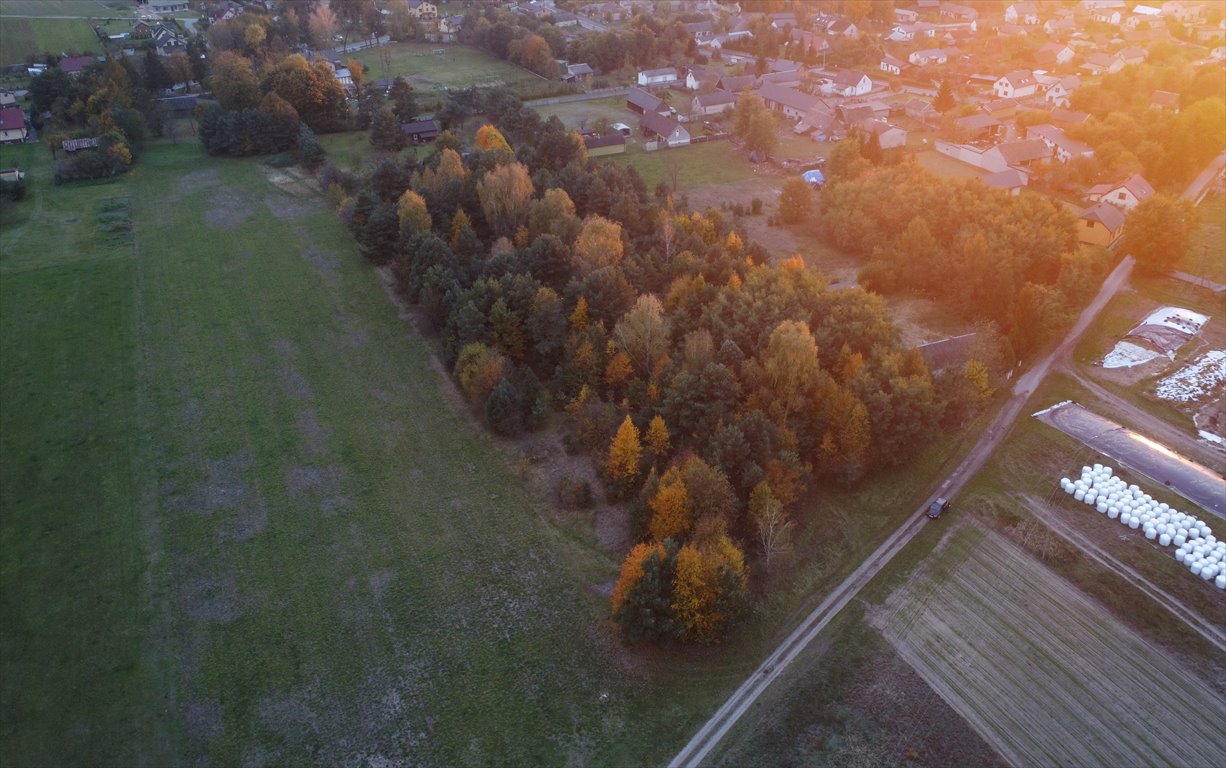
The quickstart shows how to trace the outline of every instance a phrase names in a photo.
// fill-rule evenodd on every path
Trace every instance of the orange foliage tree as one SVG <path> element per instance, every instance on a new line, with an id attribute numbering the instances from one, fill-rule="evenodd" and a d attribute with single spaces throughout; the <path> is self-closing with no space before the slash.
<path id="1" fill-rule="evenodd" d="M 652 513 L 649 530 L 652 540 L 661 541 L 668 538 L 677 539 L 688 531 L 692 523 L 692 506 L 688 490 L 680 472 L 675 467 L 669 469 L 660 479 L 658 490 L 648 503 Z"/>

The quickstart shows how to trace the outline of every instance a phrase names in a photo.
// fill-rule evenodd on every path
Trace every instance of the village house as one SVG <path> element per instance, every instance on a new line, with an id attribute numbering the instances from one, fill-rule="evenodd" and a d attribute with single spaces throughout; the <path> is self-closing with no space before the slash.
<path id="1" fill-rule="evenodd" d="M 1035 95 L 1037 88 L 1037 82 L 1032 73 L 1024 70 L 1017 70 L 1000 77 L 993 85 L 994 95 L 998 98 L 1023 98 Z"/>
<path id="2" fill-rule="evenodd" d="M 1116 54 L 1095 53 L 1088 56 L 1085 63 L 1079 68 L 1085 70 L 1092 75 L 1112 74 L 1122 69 L 1125 65 L 1124 61 Z"/>
<path id="3" fill-rule="evenodd" d="M 861 123 L 859 127 L 864 133 L 866 137 L 875 136 L 882 150 L 900 147 L 905 147 L 907 139 L 906 131 L 883 120 L 877 119 L 869 119 Z"/>
<path id="4" fill-rule="evenodd" d="M 1180 94 L 1162 90 L 1156 90 L 1151 93 L 1150 104 L 1150 108 L 1167 109 L 1177 113 L 1180 111 Z"/>
<path id="5" fill-rule="evenodd" d="M 1136 46 L 1131 46 L 1120 50 L 1116 54 L 1125 65 L 1135 65 L 1143 63 L 1147 57 L 1147 53 L 1146 49 Z"/>
<path id="6" fill-rule="evenodd" d="M 1168 0 L 1162 4 L 1162 14 L 1184 24 L 1198 22 L 1204 9 L 1203 5 L 1182 0 Z"/>
<path id="7" fill-rule="evenodd" d="M 696 44 L 702 46 L 709 45 L 715 35 L 714 27 L 714 23 L 710 21 L 687 23 L 684 25 L 687 32 L 694 39 Z"/>
<path id="8" fill-rule="evenodd" d="M 886 39 L 895 42 L 909 42 L 919 38 L 935 38 L 937 29 L 934 25 L 924 22 L 917 22 L 908 24 L 901 24 L 894 27 Z"/>
<path id="9" fill-rule="evenodd" d="M 1033 0 L 1029 0 L 1025 2 L 1016 2 L 1008 6 L 1005 10 L 1003 16 L 1006 23 L 1013 24 L 1018 24 L 1031 26 L 1040 24 L 1038 4 Z"/>
<path id="10" fill-rule="evenodd" d="M 593 75 L 594 71 L 590 65 L 586 63 L 566 64 L 566 70 L 561 79 L 565 82 L 578 82 L 589 76 Z"/>
<path id="11" fill-rule="evenodd" d="M 948 53 L 941 48 L 917 50 L 911 53 L 908 58 L 909 62 L 917 66 L 940 65 L 947 63 L 948 59 Z"/>
<path id="12" fill-rule="evenodd" d="M 955 119 L 953 123 L 954 134 L 967 140 L 980 140 L 995 139 L 1004 129 L 1004 125 L 998 120 L 987 113 L 979 113 Z"/>
<path id="13" fill-rule="evenodd" d="M 742 75 L 736 76 L 724 75 L 717 81 L 716 85 L 717 89 L 724 90 L 731 92 L 736 93 L 752 89 L 756 83 L 757 78 L 753 75 Z"/>
<path id="14" fill-rule="evenodd" d="M 19 142 L 25 141 L 28 135 L 24 114 L 21 109 L 13 107 L 0 108 L 0 143 Z"/>
<path id="15" fill-rule="evenodd" d="M 1125 215 L 1120 209 L 1105 203 L 1097 203 L 1081 213 L 1079 219 L 1083 223 L 1077 229 L 1079 242 L 1086 244 L 1108 247 L 1115 243 L 1122 234 L 1125 219 Z"/>
<path id="16" fill-rule="evenodd" d="M 408 0 L 408 7 L 410 15 L 417 20 L 423 22 L 435 22 L 438 18 L 438 9 L 436 5 L 426 0 Z"/>
<path id="17" fill-rule="evenodd" d="M 1071 18 L 1061 18 L 1057 19 L 1050 19 L 1043 23 L 1043 31 L 1050 36 L 1062 39 L 1076 32 L 1077 28 L 1075 20 Z"/>
<path id="18" fill-rule="evenodd" d="M 663 116 L 655 112 L 648 112 L 643 114 L 640 123 L 640 128 L 643 134 L 649 138 L 655 137 L 669 147 L 678 147 L 690 144 L 691 140 L 690 134 L 679 122 L 672 118 Z"/>
<path id="19" fill-rule="evenodd" d="M 939 119 L 940 115 L 929 101 L 919 98 L 913 98 L 906 102 L 904 106 L 904 113 L 909 117 L 922 123 L 929 124 L 935 123 Z"/>
<path id="20" fill-rule="evenodd" d="M 714 88 L 721 75 L 720 71 L 702 67 L 690 67 L 686 75 L 685 86 L 688 90 L 695 91 L 703 89 L 705 87 Z"/>
<path id="21" fill-rule="evenodd" d="M 1142 202 L 1155 194 L 1153 187 L 1139 174 L 1134 174 L 1123 182 L 1100 184 L 1090 188 L 1087 192 L 1087 198 L 1092 202 L 1099 202 L 1108 203 L 1129 212 L 1134 209 Z"/>
<path id="22" fill-rule="evenodd" d="M 871 79 L 865 74 L 857 70 L 843 70 L 836 74 L 831 84 L 833 92 L 848 98 L 859 96 L 869 93 L 873 86 Z"/>
<path id="23" fill-rule="evenodd" d="M 422 144 L 431 142 L 438 138 L 440 131 L 440 126 L 437 121 L 432 119 L 407 122 L 401 124 L 401 131 L 408 139 L 411 144 Z"/>
<path id="24" fill-rule="evenodd" d="M 1064 127 L 1083 124 L 1090 119 L 1090 114 L 1083 112 L 1073 111 L 1061 108 L 1056 108 L 1051 110 L 1050 114 L 1053 123 L 1059 126 Z"/>
<path id="25" fill-rule="evenodd" d="M 1061 79 L 1051 86 L 1043 96 L 1046 102 L 1055 106 L 1066 108 L 1070 106 L 1072 93 L 1080 86 L 1080 79 L 1076 76 L 1068 76 Z"/>
<path id="26" fill-rule="evenodd" d="M 819 98 L 792 88 L 773 84 L 765 84 L 757 92 L 769 109 L 781 113 L 786 117 L 793 119 L 799 119 L 821 102 Z"/>
<path id="27" fill-rule="evenodd" d="M 1010 168 L 980 177 L 980 181 L 989 188 L 1001 190 L 1012 196 L 1018 196 L 1023 188 L 1028 185 L 1028 175 L 1015 169 Z"/>
<path id="28" fill-rule="evenodd" d="M 1026 130 L 1026 138 L 1036 138 L 1042 140 L 1052 151 L 1056 159 L 1062 163 L 1067 163 L 1075 157 L 1093 157 L 1093 151 L 1089 146 L 1066 135 L 1063 130 L 1051 124 L 1031 125 Z"/>
<path id="29" fill-rule="evenodd" d="M 12 107 L 17 105 L 17 97 L 15 92 L 8 89 L 0 89 L 0 108 L 5 107 Z"/>
<path id="30" fill-rule="evenodd" d="M 906 69 L 910 69 L 910 64 L 889 54 L 885 54 L 882 58 L 879 64 L 879 70 L 888 73 L 886 74 L 899 75 Z"/>
<path id="31" fill-rule="evenodd" d="M 774 72 L 767 73 L 756 79 L 755 85 L 758 87 L 769 84 L 790 87 L 796 87 L 801 83 L 803 76 L 803 70 L 790 70 L 792 71 Z"/>
<path id="32" fill-rule="evenodd" d="M 953 3 L 942 2 L 939 11 L 939 15 L 943 18 L 948 18 L 958 22 L 972 22 L 978 20 L 978 11 L 973 8 Z"/>
<path id="33" fill-rule="evenodd" d="M 849 20 L 839 18 L 833 21 L 826 27 L 827 33 L 831 36 L 840 36 L 855 40 L 859 38 L 860 33 L 858 28 L 855 23 Z"/>
<path id="34" fill-rule="evenodd" d="M 84 70 L 96 63 L 99 60 L 93 56 L 68 56 L 63 58 L 59 61 L 57 66 L 68 75 L 75 77 L 79 77 Z"/>
<path id="35" fill-rule="evenodd" d="M 1075 51 L 1069 46 L 1065 44 L 1056 42 L 1052 42 L 1043 45 L 1035 51 L 1034 56 L 1035 61 L 1040 64 L 1045 66 L 1060 65 L 1070 62 L 1075 56 Z"/>
<path id="36" fill-rule="evenodd" d="M 715 91 L 710 93 L 699 94 L 693 97 L 691 104 L 692 105 L 691 114 L 704 116 L 719 115 L 729 108 L 735 105 L 737 98 L 736 94 L 726 91 Z"/>
<path id="37" fill-rule="evenodd" d="M 662 85 L 667 85 L 677 82 L 679 78 L 676 68 L 669 67 L 640 71 L 637 73 L 637 83 L 639 86 Z"/>
<path id="38" fill-rule="evenodd" d="M 1116 26 L 1120 25 L 1123 17 L 1122 11 L 1117 8 L 1101 8 L 1092 13 L 1093 20 L 1097 22 Z"/>
<path id="39" fill-rule="evenodd" d="M 148 7 L 151 12 L 158 15 L 163 15 L 188 10 L 190 5 L 189 0 L 148 0 Z"/>

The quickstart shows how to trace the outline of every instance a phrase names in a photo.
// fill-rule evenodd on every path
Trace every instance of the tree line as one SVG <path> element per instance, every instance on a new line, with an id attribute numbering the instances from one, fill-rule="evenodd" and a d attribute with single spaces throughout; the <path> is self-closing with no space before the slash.
<path id="1" fill-rule="evenodd" d="M 717 641 L 744 611 L 750 560 L 764 564 L 784 550 L 803 495 L 819 484 L 849 484 L 914 457 L 942 419 L 965 412 L 967 375 L 933 379 L 916 350 L 906 350 L 881 298 L 860 288 L 831 289 L 822 275 L 795 258 L 772 264 L 763 248 L 743 240 L 733 220 L 717 210 L 690 212 L 677 206 L 666 184 L 649 193 L 633 167 L 588 160 L 580 137 L 553 118 L 545 121 L 506 92 L 470 92 L 468 107 L 488 117 L 466 155 L 448 133 L 424 161 L 409 151 L 384 158 L 362 177 L 327 166 L 321 178 L 367 259 L 389 268 L 399 289 L 420 311 L 461 391 L 494 432 L 513 435 L 559 418 L 570 450 L 589 452 L 600 467 L 611 497 L 630 501 L 642 547 L 630 554 L 614 602 L 615 620 L 627 636 Z"/>

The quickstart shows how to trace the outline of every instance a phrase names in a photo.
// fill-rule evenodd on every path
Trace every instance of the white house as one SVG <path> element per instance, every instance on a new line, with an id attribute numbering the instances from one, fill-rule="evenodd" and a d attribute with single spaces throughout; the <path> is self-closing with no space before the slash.
<path id="1" fill-rule="evenodd" d="M 1042 140 L 1052 151 L 1057 160 L 1062 163 L 1067 163 L 1075 157 L 1092 157 L 1094 153 L 1088 145 L 1069 137 L 1059 128 L 1051 124 L 1029 126 L 1026 130 L 1026 138 L 1036 138 Z"/>
<path id="2" fill-rule="evenodd" d="M 909 67 L 908 62 L 899 59 L 889 54 L 884 54 L 879 64 L 880 71 L 899 76 L 904 69 Z"/>
<path id="3" fill-rule="evenodd" d="M 883 120 L 871 119 L 863 122 L 860 127 L 867 135 L 876 136 L 881 149 L 888 149 L 906 146 L 907 135 L 906 131 L 890 124 Z"/>
<path id="4" fill-rule="evenodd" d="M 1122 14 L 1119 9 L 1111 8 L 1104 8 L 1095 11 L 1092 16 L 1095 21 L 1118 26 L 1121 22 L 1122 18 Z"/>
<path id="5" fill-rule="evenodd" d="M 1049 88 L 1044 97 L 1045 101 L 1056 107 L 1066 108 L 1070 106 L 1072 93 L 1080 86 L 1080 78 L 1072 76 L 1062 78 Z"/>
<path id="6" fill-rule="evenodd" d="M 1042 46 L 1036 50 L 1034 56 L 1036 61 L 1042 64 L 1063 64 L 1067 63 L 1073 59 L 1075 55 L 1075 51 L 1069 46 L 1065 44 L 1056 42 L 1051 42 Z"/>
<path id="7" fill-rule="evenodd" d="M 947 63 L 948 57 L 947 52 L 942 49 L 926 49 L 913 52 L 909 55 L 908 60 L 910 63 L 918 66 L 941 65 Z"/>
<path id="8" fill-rule="evenodd" d="M 687 73 L 685 81 L 685 85 L 688 90 L 696 91 L 707 85 L 714 87 L 720 76 L 720 72 L 699 67 L 691 67 Z"/>
<path id="9" fill-rule="evenodd" d="M 1031 26 L 1039 24 L 1038 4 L 1032 0 L 1024 2 L 1016 2 L 1007 7 L 1004 12 L 1004 19 L 1006 23 L 1012 24 L 1029 25 Z"/>
<path id="10" fill-rule="evenodd" d="M 710 93 L 696 95 L 692 100 L 692 114 L 704 116 L 721 115 L 727 108 L 735 105 L 737 98 L 736 94 L 726 91 L 717 91 Z"/>
<path id="11" fill-rule="evenodd" d="M 1032 73 L 1024 70 L 1019 70 L 1008 73 L 996 80 L 993 85 L 993 91 L 996 98 L 1011 98 L 1018 99 L 1035 95 L 1037 88 L 1037 82 Z"/>
<path id="12" fill-rule="evenodd" d="M 843 70 L 836 74 L 832 83 L 832 89 L 835 93 L 849 98 L 866 94 L 872 90 L 873 85 L 871 79 L 865 74 L 856 70 Z"/>
<path id="13" fill-rule="evenodd" d="M 637 75 L 637 85 L 643 86 L 675 83 L 679 78 L 676 68 L 670 67 L 640 71 Z"/>
<path id="14" fill-rule="evenodd" d="M 1088 190 L 1087 196 L 1090 201 L 1108 203 L 1127 211 L 1131 211 L 1142 202 L 1155 194 L 1153 187 L 1139 174 L 1134 174 L 1122 182 L 1113 184 L 1109 183 L 1096 185 Z"/>
<path id="15" fill-rule="evenodd" d="M 642 117 L 640 124 L 643 133 L 650 137 L 654 136 L 671 148 L 690 144 L 691 140 L 689 132 L 676 120 L 651 112 L 646 112 Z"/>

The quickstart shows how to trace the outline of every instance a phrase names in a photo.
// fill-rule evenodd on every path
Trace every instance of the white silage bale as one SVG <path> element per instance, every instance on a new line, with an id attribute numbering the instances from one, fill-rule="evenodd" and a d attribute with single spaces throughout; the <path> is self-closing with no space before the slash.
<path id="1" fill-rule="evenodd" d="M 1136 529 L 1140 526 L 1140 521 L 1138 517 L 1134 516 L 1129 519 L 1128 525 L 1130 529 Z"/>
<path id="2" fill-rule="evenodd" d="M 1159 505 L 1160 508 L 1164 513 L 1169 511 L 1170 509 L 1170 505 L 1164 502 Z"/>
<path id="3" fill-rule="evenodd" d="M 1086 492 L 1083 488 L 1078 488 L 1074 494 L 1074 498 L 1078 501 L 1084 501 Z"/>
<path id="4" fill-rule="evenodd" d="M 1106 512 L 1109 507 L 1106 501 L 1101 499 L 1096 502 L 1096 511 L 1101 514 Z"/>
<path id="5" fill-rule="evenodd" d="M 1202 564 L 1198 561 L 1196 561 L 1191 564 L 1189 568 L 1194 575 L 1199 575 L 1203 569 Z"/>
<path id="6" fill-rule="evenodd" d="M 1118 518 L 1120 515 L 1120 511 L 1118 507 L 1112 506 L 1108 508 L 1107 514 L 1108 518 L 1113 520 Z"/>
<path id="7" fill-rule="evenodd" d="M 1152 528 L 1146 528 L 1144 532 L 1145 538 L 1148 540 L 1153 540 L 1157 538 L 1156 530 Z"/>
<path id="8" fill-rule="evenodd" d="M 1215 579 L 1215 584 L 1219 589 L 1226 590 L 1226 574 L 1219 574 Z"/>
<path id="9" fill-rule="evenodd" d="M 1159 535 L 1158 539 L 1161 546 L 1165 547 L 1169 546 L 1171 542 L 1171 538 L 1169 534 L 1164 532 Z"/>
<path id="10" fill-rule="evenodd" d="M 1197 528 L 1193 527 L 1188 529 L 1188 535 L 1189 539 L 1196 540 L 1201 540 L 1201 531 Z"/>
<path id="11" fill-rule="evenodd" d="M 1207 581 L 1213 578 L 1216 574 L 1216 569 L 1210 566 L 1202 568 L 1201 573 L 1199 574 L 1202 579 Z"/>
<path id="12" fill-rule="evenodd" d="M 1179 547 L 1185 546 L 1186 541 L 1186 536 L 1181 533 L 1177 533 L 1173 538 L 1174 543 Z"/>
<path id="13" fill-rule="evenodd" d="M 1103 471 L 1103 466 L 1101 463 L 1097 463 L 1093 465 L 1092 469 L 1095 473 L 1099 473 Z"/>
<path id="14" fill-rule="evenodd" d="M 1184 546 L 1179 546 L 1176 550 L 1174 556 L 1178 562 L 1183 563 L 1189 551 Z"/>

